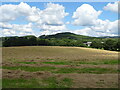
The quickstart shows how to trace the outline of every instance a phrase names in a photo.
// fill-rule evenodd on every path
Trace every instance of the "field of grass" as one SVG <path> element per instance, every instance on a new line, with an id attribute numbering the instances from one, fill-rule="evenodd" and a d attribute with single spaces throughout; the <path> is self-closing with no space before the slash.
<path id="1" fill-rule="evenodd" d="M 119 73 L 118 66 L 118 52 L 112 51 L 100 50 L 88 48 L 76 47 L 69 47 L 49 46 L 26 46 L 22 47 L 4 47 L 2 48 L 3 54 L 2 53 L 3 58 L 2 63 L 2 68 L 3 72 L 2 77 L 2 84 L 3 88 L 117 88 L 118 86 L 118 71 Z"/>

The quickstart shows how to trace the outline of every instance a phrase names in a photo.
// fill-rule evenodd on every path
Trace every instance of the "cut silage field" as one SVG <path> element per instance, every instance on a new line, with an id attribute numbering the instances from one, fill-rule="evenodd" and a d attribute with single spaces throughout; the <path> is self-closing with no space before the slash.
<path id="1" fill-rule="evenodd" d="M 2 49 L 3 53 L 2 68 L 3 72 L 2 76 L 3 78 L 2 82 L 3 88 L 117 88 L 118 86 L 118 52 L 112 51 L 101 50 L 88 48 L 78 47 L 69 47 L 49 46 L 25 46 L 23 47 L 3 47 Z"/>

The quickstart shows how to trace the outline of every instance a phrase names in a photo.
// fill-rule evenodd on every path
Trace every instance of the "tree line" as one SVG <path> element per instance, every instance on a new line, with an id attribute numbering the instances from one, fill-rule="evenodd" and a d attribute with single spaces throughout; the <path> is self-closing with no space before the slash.
<path id="1" fill-rule="evenodd" d="M 3 47 L 18 46 L 69 46 L 84 47 L 88 47 L 88 46 L 84 44 L 86 42 L 91 40 L 86 39 L 81 39 L 83 40 L 79 39 L 79 40 L 64 38 L 60 39 L 52 38 L 46 39 L 38 37 L 32 36 L 34 35 L 28 35 L 30 36 L 26 36 L 18 37 L 19 36 L 11 37 L 2 37 L 2 45 Z M 120 51 L 120 44 L 118 40 L 119 39 L 114 39 L 110 38 L 112 39 L 91 39 L 92 44 L 89 46 L 89 47 L 93 48 L 102 49 L 114 51 Z"/>

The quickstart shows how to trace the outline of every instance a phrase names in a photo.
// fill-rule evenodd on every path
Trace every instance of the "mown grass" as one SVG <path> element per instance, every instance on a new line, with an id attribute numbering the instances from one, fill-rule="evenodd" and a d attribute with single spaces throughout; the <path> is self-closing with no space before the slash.
<path id="1" fill-rule="evenodd" d="M 95 61 L 90 61 L 92 62 L 88 61 L 82 61 L 76 62 L 68 61 L 60 62 L 62 61 L 58 62 L 59 61 L 55 62 L 40 62 L 44 64 L 48 64 L 61 65 L 73 65 L 84 64 L 88 64 L 97 65 L 108 64 L 112 65 L 116 64 L 120 64 L 120 62 L 117 60 L 97 60 Z"/>
<path id="2" fill-rule="evenodd" d="M 49 71 L 53 73 L 92 73 L 96 74 L 111 73 L 115 73 L 119 72 L 119 70 L 107 68 L 97 68 L 99 67 L 95 68 L 71 68 L 67 67 L 65 68 L 61 68 L 50 66 L 35 67 L 27 66 L 18 66 L 14 67 L 4 66 L 1 68 L 5 69 L 14 70 L 22 70 L 31 72 L 42 71 Z"/>
<path id="3" fill-rule="evenodd" d="M 7 88 L 33 88 L 31 87 L 37 88 L 42 86 L 43 85 L 39 85 L 39 84 L 35 79 L 31 79 L 27 80 L 23 78 L 14 79 L 10 79 L 6 78 L 2 80 L 2 87 Z"/>
<path id="4" fill-rule="evenodd" d="M 108 64 L 112 65 L 116 64 L 120 64 L 120 62 L 117 60 L 98 60 L 94 61 L 90 61 L 92 62 L 88 61 L 80 61 L 79 64 L 88 64 L 97 65 Z"/>
<path id="5" fill-rule="evenodd" d="M 45 64 L 49 64 L 60 65 L 69 65 L 74 63 L 72 62 L 41 62 Z"/>
<path id="6" fill-rule="evenodd" d="M 54 77 L 48 77 L 50 78 L 41 79 L 37 80 L 39 79 L 26 79 L 22 78 L 10 79 L 7 78 L 3 79 L 2 86 L 5 88 L 12 88 L 10 87 L 15 88 L 69 88 L 72 84 L 72 79 L 68 78 L 64 78 L 63 80 L 58 80 Z"/>
<path id="7" fill-rule="evenodd" d="M 92 62 L 88 61 L 75 61 L 77 62 L 69 61 L 63 61 L 65 62 L 61 61 L 58 61 L 54 62 L 56 61 L 49 62 L 45 61 L 47 62 L 18 62 L 16 63 L 27 64 L 36 64 L 40 63 L 45 64 L 60 65 L 71 65 L 78 66 L 82 64 L 86 64 L 95 65 L 105 65 L 103 64 L 113 65 L 120 64 L 119 60 L 97 60 L 95 61 L 90 61 Z"/>
<path id="8" fill-rule="evenodd" d="M 52 73 L 51 75 L 59 74 L 62 76 L 69 74 L 77 73 L 96 74 L 104 74 L 109 73 L 109 74 L 113 73 L 117 74 L 120 70 L 115 69 L 117 68 L 112 67 L 112 65 L 116 65 L 119 63 L 117 59 L 118 59 L 118 53 L 110 51 L 90 49 L 89 48 L 85 49 L 85 48 L 66 47 L 48 46 L 29 46 L 31 47 L 25 46 L 27 47 L 3 47 L 3 63 L 12 62 L 12 64 L 15 64 L 17 65 L 13 67 L 9 66 L 9 64 L 6 64 L 2 67 L 4 71 L 4 69 L 15 70 L 23 70 L 29 72 L 44 71 L 48 71 Z M 38 78 L 33 76 L 32 78 L 28 79 L 22 78 L 18 78 L 18 79 L 13 77 L 13 79 L 9 78 L 3 78 L 3 88 L 70 88 L 76 84 L 75 82 L 72 82 L 72 79 L 68 78 L 65 78 L 61 79 L 61 77 L 49 77 L 45 76 L 45 79 L 44 79 L 40 77 Z M 94 65 L 101 65 L 101 67 L 103 66 L 102 65 L 108 66 L 108 68 L 99 68 L 95 68 L 94 69 Z M 53 65 L 43 66 L 39 66 L 38 67 L 39 63 L 46 64 L 51 64 Z M 68 65 L 71 67 L 66 67 L 62 68 L 58 67 L 56 67 L 60 65 Z M 84 68 L 82 67 L 83 65 L 84 63 L 85 67 L 89 66 L 93 66 L 93 67 L 89 68 Z M 32 66 L 23 65 L 25 64 L 34 64 L 34 66 L 30 65 Z M 70 66 L 79 66 L 78 68 L 73 68 Z M 78 81 L 78 85 L 81 85 L 82 80 L 81 79 L 79 83 Z M 111 87 L 111 83 L 109 80 L 109 86 L 107 87 Z M 115 81 L 116 83 L 115 78 L 111 77 L 110 78 Z M 8 75 L 12 73 L 4 73 L 3 75 L 7 74 Z M 89 86 L 91 87 L 95 86 L 93 85 Z M 32 60 L 35 62 L 30 62 Z M 73 77 L 75 77 L 76 76 L 71 77 L 75 80 Z M 89 83 L 85 83 L 87 84 L 91 83 L 90 81 Z M 16 64 L 17 63 L 21 63 L 20 64 Z M 93 80 L 94 78 L 93 76 L 93 78 L 91 77 Z M 104 79 L 108 80 L 106 78 L 106 77 Z M 81 68 L 79 68 L 80 66 L 81 66 Z M 105 84 L 104 87 L 106 87 Z M 40 59 L 40 63 L 39 61 Z"/>
<path id="9" fill-rule="evenodd" d="M 100 68 L 60 68 L 56 71 L 51 71 L 54 73 L 92 73 L 97 74 L 110 73 L 117 73 L 119 71 L 114 69 Z"/>
<path id="10" fill-rule="evenodd" d="M 16 63 L 27 64 L 37 64 L 38 62 L 18 62 Z M 39 63 L 40 63 L 41 62 L 39 62 Z"/>
<path id="11" fill-rule="evenodd" d="M 49 62 L 51 61 L 47 62 L 49 61 L 43 62 L 17 62 L 15 63 L 28 64 L 37 64 L 41 63 L 42 64 L 46 64 L 59 65 L 68 65 L 81 66 L 79 65 L 84 64 L 97 65 L 107 65 L 105 64 L 110 65 L 115 65 L 120 64 L 119 60 L 98 60 L 94 61 L 90 61 L 92 62 L 88 61 L 73 61 L 75 62 L 71 61 L 58 61 L 54 62 L 56 61 Z"/>
<path id="12" fill-rule="evenodd" d="M 47 66 L 37 67 L 23 66 L 16 66 L 14 67 L 5 66 L 1 67 L 4 69 L 17 70 L 22 70 L 31 72 L 42 71 L 50 71 L 56 69 L 55 67 Z"/>
<path id="13" fill-rule="evenodd" d="M 46 79 L 45 78 L 43 82 L 46 83 L 48 83 L 47 87 L 50 88 L 69 88 L 72 84 L 72 79 L 68 78 L 65 78 L 61 80 L 58 80 L 54 77 L 50 77 Z"/>
<path id="14" fill-rule="evenodd" d="M 68 60 L 79 60 L 88 59 L 92 61 L 93 60 L 106 60 L 104 59 L 108 60 L 113 59 L 111 60 L 118 59 L 118 53 L 116 52 L 102 50 L 92 49 L 87 48 L 86 50 L 86 48 L 70 47 L 65 47 L 49 46 L 27 46 L 25 47 L 5 47 L 1 48 L 3 49 L 3 61 L 7 61 L 11 60 L 11 62 L 14 61 L 22 60 L 20 61 L 29 60 L 34 60 L 38 59 L 36 60 L 42 59 L 51 60 L 55 59 L 54 60 L 59 58 L 59 59 L 63 60 L 67 59 Z"/>

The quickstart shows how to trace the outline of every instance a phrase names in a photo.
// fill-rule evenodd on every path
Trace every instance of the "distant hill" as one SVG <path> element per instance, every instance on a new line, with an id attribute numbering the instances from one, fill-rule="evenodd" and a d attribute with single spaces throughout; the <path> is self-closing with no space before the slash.
<path id="1" fill-rule="evenodd" d="M 120 36 L 108 36 L 98 37 L 94 37 L 81 35 L 76 34 L 69 32 L 62 32 L 64 33 L 59 33 L 52 35 L 45 35 L 39 36 L 39 38 L 44 39 L 49 39 L 53 38 L 58 39 L 65 39 L 63 38 L 72 39 L 78 40 L 81 39 L 98 39 L 102 38 L 100 39 L 113 38 L 120 38 Z"/>
<path id="2" fill-rule="evenodd" d="M 70 39 L 74 39 L 78 40 L 81 39 L 93 39 L 97 37 L 83 36 L 85 35 L 78 35 L 73 33 L 67 32 L 62 32 L 64 33 L 59 33 L 52 35 L 43 35 L 38 38 L 47 39 L 52 39 L 50 38 L 60 39 L 64 39 L 65 38 Z"/>
<path id="3" fill-rule="evenodd" d="M 24 36 L 18 36 L 6 37 L 0 38 L 0 39 L 2 42 L 0 44 L 1 44 L 0 46 L 6 47 L 15 46 L 69 46 L 84 47 L 89 47 L 103 49 L 101 48 L 108 50 L 112 50 L 119 51 L 120 49 L 118 41 L 118 38 L 116 37 L 93 37 L 81 35 L 78 35 L 73 33 L 67 32 L 62 32 L 64 33 L 59 33 L 52 35 L 44 35 L 37 37 L 32 35 Z"/>
<path id="4" fill-rule="evenodd" d="M 44 39 L 51 39 L 52 38 L 61 39 L 65 38 L 70 39 L 77 39 L 75 40 L 82 39 L 97 39 L 104 38 L 102 39 L 107 38 L 120 38 L 120 36 L 105 36 L 101 37 L 103 36 L 99 37 L 94 37 L 90 36 L 80 35 L 69 32 L 61 32 L 63 33 L 59 33 L 51 35 L 43 35 L 39 36 L 39 38 Z M 29 35 L 25 36 L 21 36 L 23 37 L 27 37 L 32 36 L 34 35 Z M 19 36 L 5 36 L 8 37 L 21 37 Z M 0 38 L 4 38 L 2 37 L 0 37 Z"/>

